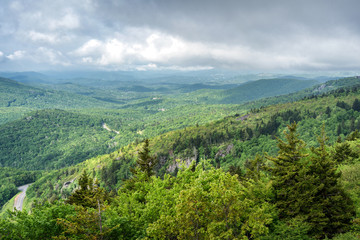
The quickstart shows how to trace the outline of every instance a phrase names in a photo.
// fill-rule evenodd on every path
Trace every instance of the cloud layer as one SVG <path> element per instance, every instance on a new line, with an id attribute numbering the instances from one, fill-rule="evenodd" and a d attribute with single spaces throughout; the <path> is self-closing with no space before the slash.
<path id="1" fill-rule="evenodd" d="M 312 1 L 305 0 L 297 1 L 275 0 L 244 1 L 232 0 L 220 1 L 210 0 L 184 1 L 170 0 L 57 0 L 50 1 L 3 0 L 0 10 L 0 70 L 17 70 L 78 69 L 94 68 L 105 69 L 193 69 L 226 68 L 245 70 L 275 71 L 282 70 L 359 70 L 360 54 L 360 2 L 356 0 Z"/>

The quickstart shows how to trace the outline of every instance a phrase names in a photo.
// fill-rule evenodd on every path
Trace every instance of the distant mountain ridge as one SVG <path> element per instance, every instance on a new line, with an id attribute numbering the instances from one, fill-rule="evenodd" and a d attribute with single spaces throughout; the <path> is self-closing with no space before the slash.
<path id="1" fill-rule="evenodd" d="M 286 79 L 288 78 L 276 78 L 272 79 L 264 79 L 245 83 L 235 88 L 223 91 L 223 98 L 219 103 L 240 103 L 273 96 L 288 94 L 290 93 L 299 91 L 313 86 L 319 83 L 318 81 L 312 80 Z"/>
<path id="2" fill-rule="evenodd" d="M 101 107 L 107 104 L 106 102 L 100 101 L 93 98 L 77 94 L 67 92 L 52 90 L 46 90 L 39 88 L 23 84 L 11 79 L 3 78 L 0 77 L 0 107 L 27 107 L 36 109 L 55 108 L 65 109 L 68 108 L 78 108 Z"/>

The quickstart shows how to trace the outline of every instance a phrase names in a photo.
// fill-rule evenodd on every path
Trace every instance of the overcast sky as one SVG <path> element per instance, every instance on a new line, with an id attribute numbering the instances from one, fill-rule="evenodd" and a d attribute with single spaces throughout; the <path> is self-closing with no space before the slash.
<path id="1" fill-rule="evenodd" d="M 237 0 L 100 0 L 0 0 L 0 71 L 99 69 L 119 70 L 176 69 L 184 70 L 220 68 L 240 70 L 267 71 L 324 71 L 328 70 L 343 71 L 360 71 L 360 0 L 354 0 Z"/>

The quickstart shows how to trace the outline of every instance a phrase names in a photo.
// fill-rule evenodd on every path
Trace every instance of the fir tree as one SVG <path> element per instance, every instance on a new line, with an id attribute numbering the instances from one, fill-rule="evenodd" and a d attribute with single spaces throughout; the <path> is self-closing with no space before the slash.
<path id="1" fill-rule="evenodd" d="M 307 202 L 308 206 L 306 214 L 307 219 L 306 220 L 310 225 L 310 233 L 316 238 L 332 237 L 335 234 L 343 232 L 349 229 L 351 219 L 354 215 L 354 208 L 351 199 L 347 196 L 342 188 L 338 183 L 341 173 L 337 170 L 335 161 L 331 159 L 330 155 L 326 149 L 325 143 L 328 138 L 327 138 L 323 127 L 321 135 L 318 137 L 319 147 L 317 148 L 312 148 L 311 164 L 308 169 L 308 176 L 311 176 L 310 185 L 312 189 Z"/>
<path id="2" fill-rule="evenodd" d="M 338 137 L 342 132 L 342 129 L 341 124 L 338 124 L 336 132 Z"/>
<path id="3" fill-rule="evenodd" d="M 132 170 L 135 174 L 138 172 L 142 172 L 146 174 L 147 178 L 150 178 L 153 174 L 154 176 L 154 169 L 157 163 L 157 159 L 153 156 L 151 156 L 150 152 L 149 143 L 149 139 L 145 139 L 144 143 L 143 148 L 138 154 L 138 158 L 136 162 L 136 168 Z"/>
<path id="4" fill-rule="evenodd" d="M 327 107 L 325 113 L 325 115 L 326 113 L 329 117 L 331 113 L 331 111 L 330 107 Z"/>
<path id="5" fill-rule="evenodd" d="M 360 111 L 360 103 L 359 99 L 356 98 L 353 103 L 352 108 L 354 111 Z"/>
<path id="6" fill-rule="evenodd" d="M 342 142 L 344 143 L 339 143 L 335 145 L 335 151 L 332 155 L 332 159 L 337 163 L 351 162 L 355 159 L 359 157 L 359 155 L 350 148 L 350 144 L 347 142 Z"/>
<path id="7" fill-rule="evenodd" d="M 91 230 L 92 233 L 89 239 L 102 239 L 103 233 L 103 226 L 102 213 L 106 207 L 105 205 L 106 201 L 110 201 L 110 198 L 108 194 L 104 189 L 100 187 L 100 183 L 97 179 L 93 180 L 85 170 L 81 176 L 80 175 L 79 182 L 80 188 L 75 191 L 66 201 L 69 204 L 81 206 L 78 208 L 78 212 L 73 222 L 68 225 L 66 220 L 59 219 L 59 224 L 67 227 L 71 234 L 73 234 L 77 236 L 81 233 L 86 233 L 85 235 L 89 236 L 88 229 L 93 228 L 98 229 L 98 234 L 94 233 L 99 237 L 94 238 L 93 234 L 95 230 Z M 92 212 L 93 214 L 89 213 Z"/>
<path id="8" fill-rule="evenodd" d="M 355 130 L 349 134 L 346 138 L 346 140 L 351 141 L 355 141 L 355 140 L 360 138 L 360 134 L 358 130 L 357 129 Z"/>
<path id="9" fill-rule="evenodd" d="M 100 203 L 102 204 L 107 200 L 109 200 L 109 197 L 107 193 L 104 189 L 99 186 L 100 185 L 97 179 L 95 181 L 88 175 L 86 171 L 84 171 L 82 175 L 80 177 L 78 183 L 79 181 L 79 188 L 75 190 L 75 191 L 66 201 L 67 203 L 82 206 L 86 208 L 92 208 L 96 209 Z"/>
<path id="10" fill-rule="evenodd" d="M 304 159 L 307 155 L 304 152 L 305 143 L 299 139 L 296 133 L 296 123 L 288 125 L 288 132 L 284 131 L 286 140 L 286 142 L 280 139 L 278 141 L 279 152 L 277 157 L 267 157 L 274 163 L 274 167 L 271 169 L 273 177 L 273 186 L 275 193 L 275 203 L 279 211 L 280 218 L 291 218 L 297 216 L 304 210 L 307 199 L 306 194 L 306 187 L 304 183 L 305 174 Z"/>
<path id="11" fill-rule="evenodd" d="M 248 179 L 253 179 L 254 181 L 258 181 L 260 180 L 262 175 L 266 173 L 268 169 L 268 166 L 265 165 L 264 158 L 261 156 L 257 154 L 253 160 L 248 160 L 245 162 L 246 172 L 245 177 Z"/>

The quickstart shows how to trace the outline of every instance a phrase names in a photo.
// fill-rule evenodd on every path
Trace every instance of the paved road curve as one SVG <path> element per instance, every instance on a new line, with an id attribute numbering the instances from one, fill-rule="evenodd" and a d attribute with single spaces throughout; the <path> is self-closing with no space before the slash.
<path id="1" fill-rule="evenodd" d="M 16 209 L 21 211 L 23 206 L 23 201 L 26 195 L 26 191 L 30 184 L 28 184 L 18 187 L 18 191 L 19 190 L 22 192 L 18 194 L 15 199 L 14 204 L 14 210 Z"/>

